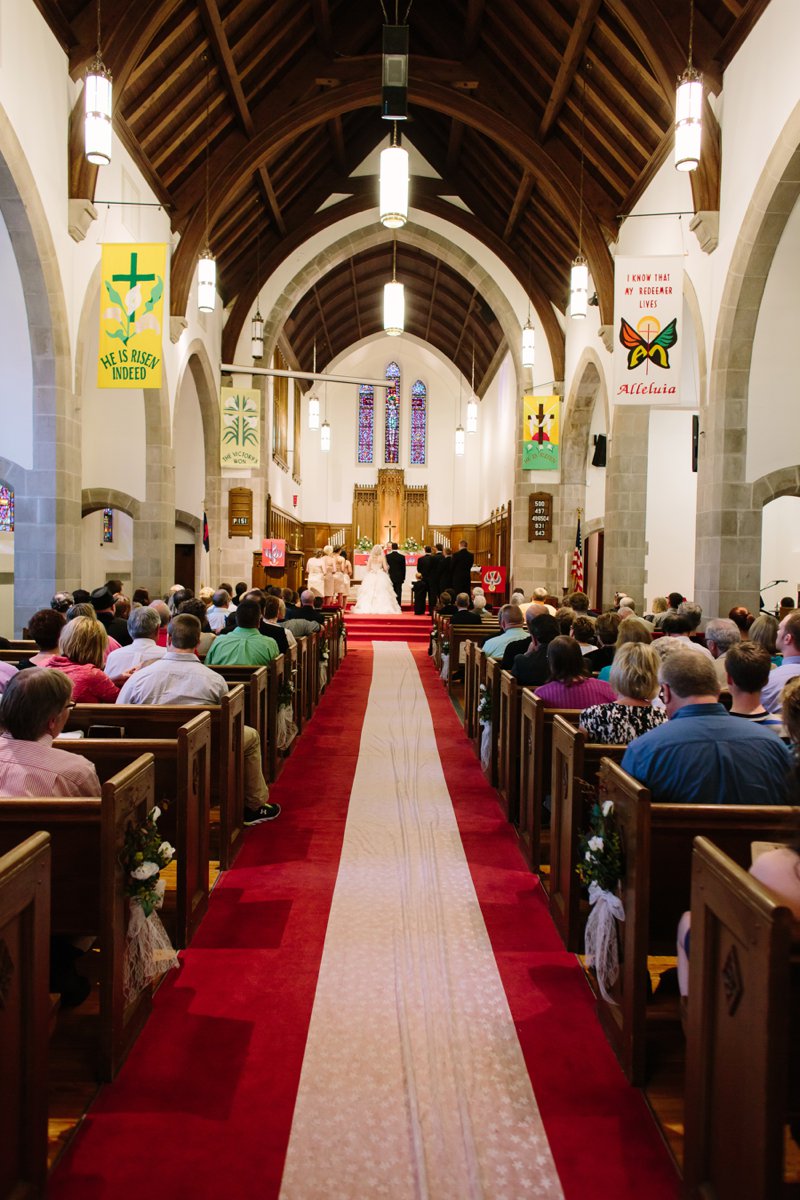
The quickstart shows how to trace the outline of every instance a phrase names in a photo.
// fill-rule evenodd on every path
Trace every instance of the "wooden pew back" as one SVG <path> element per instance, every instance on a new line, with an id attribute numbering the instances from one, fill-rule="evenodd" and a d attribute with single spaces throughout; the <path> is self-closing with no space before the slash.
<path id="1" fill-rule="evenodd" d="M 497 787 L 498 774 L 499 718 L 500 704 L 501 664 L 499 660 L 489 658 L 485 658 L 485 686 L 491 698 L 492 724 L 491 733 L 491 749 L 488 767 L 484 768 L 484 773 L 488 781 L 493 787 Z"/>
<path id="2" fill-rule="evenodd" d="M 750 863 L 752 840 L 785 841 L 800 818 L 800 810 L 789 806 L 699 805 L 652 804 L 649 790 L 612 762 L 604 758 L 600 771 L 601 798 L 612 800 L 623 853 L 621 895 L 626 917 L 621 927 L 621 972 L 612 994 L 617 1003 L 609 1003 L 598 996 L 598 1017 L 629 1081 L 640 1087 L 646 1078 L 647 954 L 675 954 L 677 923 L 690 902 L 692 842 L 696 836 L 708 837 L 741 866 Z"/>
<path id="3" fill-rule="evenodd" d="M 509 670 L 501 670 L 498 722 L 498 778 L 497 787 L 506 819 L 513 824 L 519 825 L 519 794 L 521 747 L 521 696 L 523 689 Z"/>
<path id="4" fill-rule="evenodd" d="M 265 666 L 247 665 L 222 665 L 210 667 L 230 685 L 241 684 L 244 688 L 244 723 L 254 728 L 259 735 L 262 755 L 262 768 L 265 778 L 269 780 L 269 753 L 268 744 L 270 735 L 269 722 L 269 691 L 270 681 L 274 676 L 271 663 Z"/>
<path id="5" fill-rule="evenodd" d="M 520 740 L 521 752 L 519 807 L 519 834 L 522 851 L 532 870 L 537 873 L 541 865 L 549 861 L 549 831 L 545 828 L 544 801 L 551 781 L 552 763 L 552 735 L 554 718 L 559 714 L 576 725 L 581 709 L 549 709 L 533 690 L 524 687 L 520 700 Z"/>
<path id="6" fill-rule="evenodd" d="M 577 873 L 579 836 L 588 826 L 601 760 L 604 756 L 619 763 L 627 747 L 591 743 L 585 730 L 578 728 L 561 715 L 556 715 L 553 720 L 552 743 L 550 863 L 548 886 L 550 913 L 567 950 L 578 953 L 582 948 L 585 917 L 582 911 L 582 889 Z"/>
<path id="7" fill-rule="evenodd" d="M 92 726 L 112 725 L 124 728 L 126 736 L 146 739 L 156 737 L 175 738 L 179 729 L 197 714 L 208 712 L 211 719 L 211 788 L 212 804 L 217 803 L 220 809 L 220 837 L 219 856 L 221 870 L 227 870 L 231 866 L 242 843 L 244 798 L 243 754 L 244 719 L 244 687 L 236 684 L 223 699 L 220 706 L 138 705 L 77 705 L 71 712 L 67 729 L 88 732 Z"/>
<path id="8" fill-rule="evenodd" d="M 211 761 L 211 717 L 207 711 L 197 714 L 177 730 L 175 739 L 141 739 L 131 738 L 95 739 L 59 739 L 54 744 L 57 748 L 87 757 L 95 766 L 102 784 L 146 752 L 152 754 L 154 762 L 154 802 L 163 810 L 159 827 L 165 838 L 176 846 L 177 888 L 174 922 L 164 918 L 176 948 L 182 949 L 188 946 L 208 906 L 209 890 L 208 874 Z"/>
<path id="9" fill-rule="evenodd" d="M 147 987 L 126 1006 L 124 995 L 124 965 L 128 908 L 125 871 L 121 860 L 127 827 L 140 825 L 153 807 L 154 769 L 152 756 L 147 753 L 102 785 L 102 799 L 48 798 L 4 799 L 0 805 L 0 852 L 6 851 L 38 829 L 50 834 L 52 854 L 51 893 L 51 932 L 72 935 L 97 934 L 101 948 L 99 1037 L 97 1053 L 99 1079 L 113 1080 L 147 1019 L 152 1007 L 152 987 Z"/>
<path id="10" fill-rule="evenodd" d="M 468 642 L 468 653 L 471 653 L 473 666 L 471 687 L 472 689 L 471 708 L 473 714 L 472 739 L 476 756 L 480 757 L 480 749 L 482 733 L 482 728 L 478 715 L 481 696 L 481 685 L 485 685 L 488 659 L 480 646 L 473 642 L 470 651 Z"/>
<path id="11" fill-rule="evenodd" d="M 789 1106 L 789 1079 L 797 1080 L 800 1033 L 800 926 L 764 887 L 706 838 L 696 838 L 692 860 L 692 912 L 685 1115 L 685 1183 L 689 1195 L 746 1196 L 751 1200 L 766 1200 L 783 1194 L 783 1130 Z"/>
<path id="12" fill-rule="evenodd" d="M 455 677 L 461 672 L 461 665 L 460 660 L 463 647 L 471 642 L 482 645 L 489 639 L 499 635 L 501 631 L 499 625 L 462 625 L 455 624 L 450 620 L 446 637 L 450 644 L 450 668 L 448 678 L 448 691 L 451 697 L 460 692 L 465 685 Z"/>
<path id="13" fill-rule="evenodd" d="M 0 1114 L 3 1120 L 0 1141 L 0 1196 L 44 1196 L 47 1171 L 47 1097 L 48 1063 L 50 887 L 51 852 L 49 834 L 39 831 L 0 857 L 0 1065 Z"/>

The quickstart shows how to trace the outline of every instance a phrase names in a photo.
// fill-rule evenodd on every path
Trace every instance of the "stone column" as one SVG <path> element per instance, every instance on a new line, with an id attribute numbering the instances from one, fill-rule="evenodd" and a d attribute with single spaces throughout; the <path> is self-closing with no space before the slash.
<path id="1" fill-rule="evenodd" d="M 132 584 L 134 588 L 142 587 L 148 590 L 153 598 L 160 596 L 174 582 L 175 504 L 174 456 L 169 435 L 166 397 L 154 390 L 145 390 L 145 400 L 147 457 L 146 466 L 146 494 L 141 506 L 140 519 L 134 523 L 133 541 Z"/>
<path id="2" fill-rule="evenodd" d="M 649 407 L 618 405 L 615 410 L 609 447 L 606 486 L 604 558 L 603 575 L 603 608 L 612 604 L 615 591 L 625 589 L 635 601 L 640 615 L 644 610 L 645 581 L 647 476 L 648 462 Z M 684 531 L 685 536 L 691 536 L 691 531 Z"/>

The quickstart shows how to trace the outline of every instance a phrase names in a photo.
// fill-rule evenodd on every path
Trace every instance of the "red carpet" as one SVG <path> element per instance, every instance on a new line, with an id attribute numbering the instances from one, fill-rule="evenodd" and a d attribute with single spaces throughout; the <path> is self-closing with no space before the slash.
<path id="1" fill-rule="evenodd" d="M 237 863 L 214 891 L 209 912 L 183 964 L 157 994 L 155 1012 L 116 1083 L 104 1090 L 51 1182 L 49 1196 L 62 1200 L 141 1196 L 204 1200 L 226 1195 L 238 1200 L 277 1197 L 334 884 L 372 667 L 371 649 L 360 645 L 347 658 L 271 794 L 285 806 L 279 821 L 251 831 Z M 413 650 L 431 708 L 443 764 L 472 875 L 566 1196 L 578 1200 L 664 1200 L 678 1196 L 678 1182 L 639 1093 L 626 1085 L 595 1018 L 590 995 L 574 958 L 564 952 L 551 924 L 537 883 L 527 870 L 423 648 Z"/>
<path id="2" fill-rule="evenodd" d="M 348 644 L 368 643 L 373 640 L 394 641 L 406 641 L 410 644 L 423 644 L 427 646 L 432 626 L 431 618 L 427 615 L 416 616 L 411 612 L 404 611 L 400 614 L 382 616 L 347 612 L 346 619 Z"/>

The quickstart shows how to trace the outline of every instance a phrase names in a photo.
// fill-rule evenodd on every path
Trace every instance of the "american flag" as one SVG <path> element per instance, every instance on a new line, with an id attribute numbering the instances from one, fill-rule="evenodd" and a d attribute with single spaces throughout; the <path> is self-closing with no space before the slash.
<path id="1" fill-rule="evenodd" d="M 580 515 L 577 522 L 576 539 L 572 558 L 571 569 L 571 583 L 573 591 L 583 591 L 584 573 L 581 532 Z"/>

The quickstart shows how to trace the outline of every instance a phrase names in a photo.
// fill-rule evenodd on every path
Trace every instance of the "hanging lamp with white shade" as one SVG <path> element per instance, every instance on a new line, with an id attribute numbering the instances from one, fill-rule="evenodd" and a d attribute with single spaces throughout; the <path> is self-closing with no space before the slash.
<path id="1" fill-rule="evenodd" d="M 209 244 L 209 126 L 210 100 L 210 74 L 207 66 L 206 83 L 206 134 L 205 157 L 205 247 L 198 260 L 198 311 L 209 314 L 214 311 L 216 304 L 216 261 Z"/>
<path id="2" fill-rule="evenodd" d="M 472 434 L 477 433 L 478 415 L 478 402 L 475 390 L 475 345 L 473 336 L 472 357 L 471 390 L 470 397 L 467 404 L 466 419 L 466 432 Z"/>
<path id="3" fill-rule="evenodd" d="M 101 45 L 101 13 L 100 0 L 97 0 L 97 51 L 95 57 L 87 71 L 84 82 L 84 131 L 85 155 L 88 161 L 96 165 L 107 165 L 111 162 L 112 139 L 112 76 L 102 60 Z"/>
<path id="4" fill-rule="evenodd" d="M 460 457 L 464 455 L 466 442 L 465 431 L 462 421 L 462 382 L 463 376 L 459 370 L 459 395 L 458 410 L 459 422 L 455 430 L 455 454 Z"/>
<path id="5" fill-rule="evenodd" d="M 585 319 L 588 311 L 588 263 L 582 252 L 583 189 L 584 185 L 585 104 L 586 85 L 584 77 L 582 100 L 579 190 L 579 232 L 578 253 L 571 265 L 570 284 L 570 316 L 574 319 Z"/>
<path id="6" fill-rule="evenodd" d="M 404 332 L 404 285 L 396 281 L 396 238 L 393 243 L 392 280 L 384 285 L 384 332 L 390 336 L 398 336 Z"/>
<path id="7" fill-rule="evenodd" d="M 694 68 L 692 60 L 693 48 L 694 0 L 690 0 L 690 19 L 688 57 L 687 66 L 678 81 L 676 96 L 674 149 L 674 165 L 678 171 L 693 171 L 699 166 L 702 138 L 702 123 L 703 89 L 702 75 Z"/>
<path id="8" fill-rule="evenodd" d="M 251 320 L 251 355 L 254 360 L 259 360 L 263 358 L 264 340 L 263 334 L 264 328 L 264 321 L 260 311 L 260 225 L 257 225 L 257 278 L 258 296 L 255 313 Z"/>
<path id="9" fill-rule="evenodd" d="M 325 417 L 320 427 L 320 449 L 322 452 L 329 453 L 331 448 L 331 427 L 327 417 L 327 383 L 325 383 L 325 390 L 324 394 L 325 402 Z"/>
<path id="10" fill-rule="evenodd" d="M 533 368 L 535 364 L 535 329 L 531 322 L 529 307 L 527 320 L 522 332 L 521 355 L 522 368 Z"/>
<path id="11" fill-rule="evenodd" d="M 390 146 L 381 151 L 380 160 L 380 207 L 379 212 L 381 224 L 391 229 L 401 228 L 406 223 L 408 216 L 409 178 L 409 157 L 407 151 L 398 143 L 397 126 L 395 121 L 392 142 Z"/>
<path id="12" fill-rule="evenodd" d="M 320 403 L 317 393 L 317 387 L 316 380 L 314 380 L 308 398 L 308 426 L 309 430 L 315 431 L 320 429 Z M 313 365 L 312 370 L 316 375 L 316 339 L 315 337 L 313 349 Z"/>

